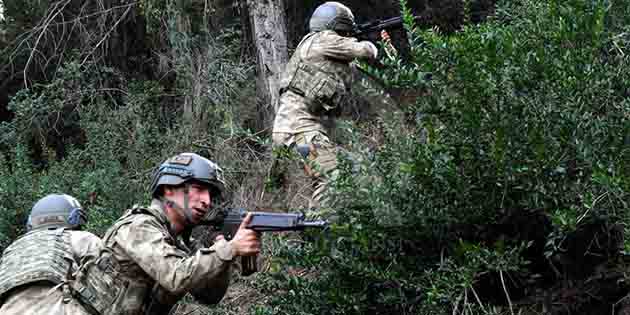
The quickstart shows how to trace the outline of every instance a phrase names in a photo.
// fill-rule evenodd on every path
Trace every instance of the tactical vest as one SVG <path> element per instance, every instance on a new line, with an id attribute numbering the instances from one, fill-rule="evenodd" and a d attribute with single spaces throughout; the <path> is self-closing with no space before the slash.
<path id="1" fill-rule="evenodd" d="M 53 230 L 36 230 L 28 233 L 17 240 L 8 247 L 0 258 L 0 305 L 2 300 L 6 298 L 6 294 L 11 290 L 17 287 L 40 281 L 47 281 L 54 285 L 64 282 L 68 279 L 68 275 L 72 273 L 74 259 L 72 254 L 72 250 L 69 238 L 64 236 L 64 228 Z"/>
<path id="2" fill-rule="evenodd" d="M 145 309 L 151 302 L 151 291 L 156 286 L 156 282 L 137 265 L 133 262 L 122 264 L 115 259 L 111 250 L 115 242 L 114 237 L 120 228 L 131 223 L 136 215 L 145 214 L 155 216 L 150 209 L 134 208 L 127 211 L 124 216 L 111 227 L 103 238 L 104 248 L 97 259 L 87 262 L 80 267 L 76 279 L 73 283 L 73 288 L 75 293 L 84 305 L 100 315 L 127 314 L 145 314 Z"/>
<path id="3" fill-rule="evenodd" d="M 343 102 L 347 94 L 347 81 L 349 81 L 348 69 L 348 62 L 334 60 L 330 59 L 317 65 L 305 60 L 301 56 L 304 50 L 307 55 L 312 43 L 322 34 L 322 32 L 308 34 L 299 44 L 294 55 L 287 66 L 289 72 L 288 77 L 281 81 L 280 89 L 280 93 L 290 90 L 306 99 L 308 104 L 309 111 L 314 114 L 318 114 L 330 111 L 339 107 Z"/>

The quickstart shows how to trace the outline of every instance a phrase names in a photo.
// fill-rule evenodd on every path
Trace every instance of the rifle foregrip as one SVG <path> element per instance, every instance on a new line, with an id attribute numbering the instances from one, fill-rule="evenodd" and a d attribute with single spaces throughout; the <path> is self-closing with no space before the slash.
<path id="1" fill-rule="evenodd" d="M 258 271 L 257 266 L 257 256 L 245 256 L 241 257 L 241 275 L 244 276 L 248 276 Z"/>

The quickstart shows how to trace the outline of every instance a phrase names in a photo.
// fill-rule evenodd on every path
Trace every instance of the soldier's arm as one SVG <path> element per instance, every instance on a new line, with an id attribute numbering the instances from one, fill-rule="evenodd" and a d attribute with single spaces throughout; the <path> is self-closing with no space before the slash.
<path id="1" fill-rule="evenodd" d="M 219 303 L 227 291 L 230 281 L 231 273 L 229 267 L 226 270 L 215 277 L 206 279 L 193 288 L 190 293 L 194 296 L 196 300 L 204 304 L 210 305 Z M 224 246 L 220 243 L 226 242 L 225 240 L 216 241 L 213 246 Z"/>
<path id="2" fill-rule="evenodd" d="M 163 229 L 158 222 L 146 217 L 120 228 L 116 236 L 116 242 L 128 256 L 165 289 L 174 294 L 181 295 L 194 289 L 203 287 L 225 276 L 235 255 L 230 243 L 226 242 L 218 243 L 209 248 L 202 248 L 189 255 L 184 251 L 172 244 L 169 237 L 163 233 Z"/>
<path id="3" fill-rule="evenodd" d="M 231 244 L 234 252 L 244 256 L 257 255 L 260 250 L 260 241 L 258 233 L 253 230 L 247 228 L 248 224 L 252 222 L 254 216 L 250 213 L 244 218 L 243 218 L 231 241 L 228 243 L 222 235 L 216 238 L 214 245 L 211 246 L 210 249 L 223 247 Z M 212 278 L 207 278 L 206 281 L 199 284 L 194 287 L 191 292 L 194 297 L 199 301 L 205 304 L 215 304 L 219 302 L 225 294 L 229 285 L 230 277 L 230 268 L 227 268 L 224 272 Z"/>
<path id="4" fill-rule="evenodd" d="M 358 41 L 356 38 L 340 36 L 333 32 L 327 32 L 320 37 L 313 45 L 312 50 L 319 49 L 325 57 L 338 60 L 351 61 L 356 58 L 376 59 L 378 54 L 378 50 L 374 44 L 368 41 Z"/>

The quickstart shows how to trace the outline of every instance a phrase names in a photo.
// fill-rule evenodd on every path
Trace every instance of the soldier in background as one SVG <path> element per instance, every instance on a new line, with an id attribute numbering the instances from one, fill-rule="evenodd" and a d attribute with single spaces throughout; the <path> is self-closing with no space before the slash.
<path id="1" fill-rule="evenodd" d="M 191 249 L 190 232 L 201 220 L 212 216 L 211 204 L 219 199 L 224 189 L 222 170 L 214 163 L 194 153 L 182 153 L 164 162 L 155 173 L 151 188 L 153 199 L 149 207 L 135 207 L 129 210 L 108 230 L 103 238 L 104 248 L 98 258 L 83 265 L 73 286 L 77 297 L 97 314 L 168 314 L 176 302 L 189 292 L 202 304 L 217 304 L 227 291 L 230 278 L 230 268 L 236 256 L 254 256 L 260 252 L 260 240 L 257 232 L 244 228 L 251 220 L 250 214 L 246 217 L 230 242 L 219 236 L 212 245 L 195 250 Z"/>
<path id="2" fill-rule="evenodd" d="M 81 260 L 96 256 L 102 246 L 101 240 L 90 232 L 79 231 L 87 221 L 87 217 L 80 204 L 76 199 L 68 195 L 52 194 L 39 200 L 32 208 L 27 227 L 28 232 L 10 245 L 0 258 L 0 314 L 58 315 L 67 314 L 91 314 L 77 301 L 72 299 L 70 286 L 73 274 L 76 270 Z"/>
<path id="3" fill-rule="evenodd" d="M 312 216 L 328 216 L 320 206 L 329 179 L 336 175 L 337 162 L 336 157 L 336 147 L 329 138 L 330 134 L 324 123 L 326 118 L 334 118 L 344 104 L 344 99 L 348 96 L 352 75 L 350 64 L 355 58 L 368 59 L 376 59 L 378 50 L 370 41 L 360 41 L 349 36 L 356 28 L 354 17 L 350 9 L 338 2 L 326 2 L 316 9 L 310 19 L 310 33 L 303 38 L 287 65 L 281 77 L 280 90 L 281 97 L 276 112 L 273 129 L 273 147 L 289 147 L 308 148 L 306 156 L 307 162 L 306 172 L 316 182 L 311 201 Z"/>

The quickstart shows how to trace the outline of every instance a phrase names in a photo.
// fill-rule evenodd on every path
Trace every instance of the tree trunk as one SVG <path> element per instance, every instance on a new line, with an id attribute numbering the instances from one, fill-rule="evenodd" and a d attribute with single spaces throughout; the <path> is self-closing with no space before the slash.
<path id="1" fill-rule="evenodd" d="M 257 92 L 258 96 L 257 107 L 260 127 L 269 126 L 279 99 L 279 77 L 285 65 L 288 61 L 286 21 L 284 0 L 247 0 L 248 10 L 252 34 L 257 60 L 257 72 L 258 76 L 257 85 Z"/>

